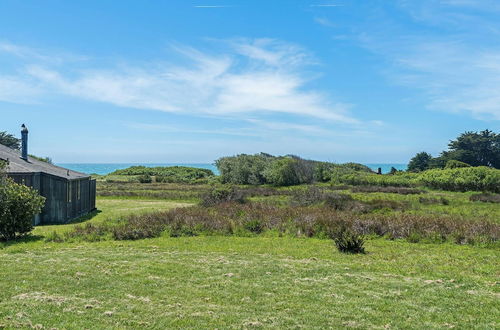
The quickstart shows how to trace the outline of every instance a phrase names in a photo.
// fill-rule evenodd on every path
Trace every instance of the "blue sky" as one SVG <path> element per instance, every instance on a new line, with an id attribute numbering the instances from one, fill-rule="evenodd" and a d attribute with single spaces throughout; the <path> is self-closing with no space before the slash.
<path id="1" fill-rule="evenodd" d="M 496 0 L 338 0 L 277 0 L 61 1 L 17 1 L 1 0 L 0 5 L 0 129 L 18 134 L 22 122 L 30 128 L 30 152 L 42 156 L 50 156 L 57 162 L 143 162 L 164 163 L 211 162 L 221 156 L 242 153 L 298 154 L 304 157 L 339 162 L 404 163 L 417 152 L 424 150 L 436 154 L 445 148 L 448 141 L 465 130 L 500 129 L 500 2 Z"/>

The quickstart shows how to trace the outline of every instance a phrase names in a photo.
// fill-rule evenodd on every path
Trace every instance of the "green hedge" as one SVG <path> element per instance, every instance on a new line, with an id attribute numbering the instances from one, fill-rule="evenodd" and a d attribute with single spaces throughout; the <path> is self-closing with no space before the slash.
<path id="1" fill-rule="evenodd" d="M 460 168 L 442 169 L 433 169 L 417 173 L 401 172 L 391 175 L 387 174 L 383 175 L 372 174 L 343 169 L 337 169 L 332 172 L 332 183 L 354 185 L 397 186 L 401 187 L 424 186 L 429 188 L 453 191 L 481 191 L 500 192 L 500 170 L 487 167 L 458 167 Z"/>
<path id="2" fill-rule="evenodd" d="M 222 183 L 259 185 L 260 184 L 271 184 L 277 186 L 287 186 L 307 183 L 320 182 L 329 182 L 332 178 L 332 172 L 336 169 L 344 169 L 354 172 L 372 173 L 371 169 L 364 165 L 355 163 L 339 164 L 303 159 L 295 155 L 277 156 L 261 153 L 253 155 L 242 154 L 229 157 L 222 157 L 216 161 Z"/>
<path id="3" fill-rule="evenodd" d="M 500 192 L 500 170 L 482 166 L 483 167 L 467 167 L 447 169 L 434 169 L 425 171 L 419 174 L 418 182 L 430 188 L 454 191 L 483 191 Z"/>
<path id="4" fill-rule="evenodd" d="M 188 167 L 181 166 L 163 167 L 132 166 L 126 169 L 116 170 L 108 175 L 139 176 L 145 178 L 155 176 L 157 182 L 180 183 L 186 183 L 197 182 L 202 179 L 206 179 L 214 176 L 214 173 L 208 169 Z"/>
<path id="5" fill-rule="evenodd" d="M 373 173 L 361 172 L 356 172 L 356 171 L 343 168 L 339 168 L 332 171 L 331 175 L 332 179 L 332 183 L 337 184 L 357 185 L 376 186 L 410 187 L 418 185 L 417 179 L 418 177 L 418 173 L 398 172 L 394 174 L 378 175 Z"/>

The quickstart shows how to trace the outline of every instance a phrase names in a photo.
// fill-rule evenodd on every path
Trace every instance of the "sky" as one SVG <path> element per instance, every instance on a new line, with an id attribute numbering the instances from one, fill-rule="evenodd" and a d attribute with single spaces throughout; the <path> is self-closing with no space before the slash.
<path id="1" fill-rule="evenodd" d="M 50 157 L 57 163 L 209 163 L 220 157 L 244 153 L 296 154 L 306 158 L 337 162 L 386 163 L 406 163 L 417 152 L 426 151 L 436 155 L 447 147 L 448 142 L 464 131 L 500 130 L 500 0 L 244 0 L 38 1 L 0 0 L 0 130 L 19 136 L 21 123 L 25 123 L 30 130 L 29 153 Z"/>

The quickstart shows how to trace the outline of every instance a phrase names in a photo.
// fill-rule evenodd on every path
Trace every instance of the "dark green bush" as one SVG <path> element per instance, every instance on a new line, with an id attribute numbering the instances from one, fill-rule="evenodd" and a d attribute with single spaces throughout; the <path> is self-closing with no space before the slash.
<path id="1" fill-rule="evenodd" d="M 355 232 L 350 228 L 346 225 L 341 225 L 331 232 L 330 236 L 339 252 L 356 254 L 361 253 L 365 253 L 364 244 L 364 240 L 363 236 Z"/>
<path id="2" fill-rule="evenodd" d="M 135 176 L 156 176 L 156 182 L 169 183 L 202 183 L 202 180 L 207 180 L 215 176 L 212 171 L 208 169 L 188 167 L 181 166 L 161 167 L 132 166 L 126 169 L 117 170 L 109 174 L 112 175 Z"/>
<path id="3" fill-rule="evenodd" d="M 227 186 L 221 185 L 223 186 L 216 186 L 202 196 L 202 200 L 201 205 L 206 207 L 215 205 L 223 203 L 232 202 L 244 203 L 245 201 L 244 193 L 240 190 L 232 186 Z"/>
<path id="4" fill-rule="evenodd" d="M 270 163 L 263 173 L 267 182 L 276 186 L 288 186 L 306 183 L 312 183 L 314 179 L 314 169 L 312 163 L 299 159 L 289 157 L 291 158 L 285 158 L 277 159 Z"/>
<path id="5" fill-rule="evenodd" d="M 367 203 L 371 206 L 372 209 L 384 209 L 401 210 L 405 210 L 409 208 L 409 203 L 405 201 L 388 200 L 380 199 L 375 199 Z"/>
<path id="6" fill-rule="evenodd" d="M 387 193 L 392 193 L 405 195 L 414 194 L 420 194 L 424 192 L 423 190 L 415 188 L 401 187 L 396 187 L 386 186 L 388 187 L 380 186 L 356 186 L 352 188 L 351 187 L 352 192 L 356 192 L 356 193 L 360 192 L 365 193 L 374 193 L 378 192 Z"/>
<path id="7" fill-rule="evenodd" d="M 231 157 L 225 157 L 221 158 L 216 161 L 222 183 L 259 185 L 257 184 L 272 184 L 276 186 L 286 186 L 316 182 L 327 182 L 331 180 L 332 176 L 331 172 L 338 168 L 353 172 L 359 172 L 370 173 L 372 172 L 367 166 L 355 163 L 337 164 L 303 159 L 299 157 L 291 155 L 283 156 L 273 156 L 262 152 L 261 154 L 251 155 L 242 154 Z"/>
<path id="8" fill-rule="evenodd" d="M 152 183 L 153 180 L 151 176 L 147 174 L 146 174 L 139 176 L 138 179 L 140 183 Z"/>
<path id="9" fill-rule="evenodd" d="M 34 216 L 40 213 L 45 202 L 45 198 L 39 195 L 37 191 L 24 185 L 14 183 L 11 179 L 3 177 L 0 173 L 0 239 L 10 240 L 28 233 L 33 229 L 33 222 Z"/>
<path id="10" fill-rule="evenodd" d="M 161 218 L 159 218 L 153 214 L 147 214 L 149 215 L 137 216 L 131 216 L 127 218 L 124 222 L 112 228 L 112 235 L 115 240 L 135 240 L 148 238 L 152 238 L 160 236 L 165 229 L 165 224 L 161 220 Z"/>
<path id="11" fill-rule="evenodd" d="M 264 231 L 264 227 L 263 223 L 259 220 L 258 219 L 254 219 L 249 221 L 244 224 L 245 229 L 256 234 L 259 234 L 263 232 Z"/>
<path id="12" fill-rule="evenodd" d="M 339 211 L 348 210 L 358 209 L 359 210 L 363 208 L 362 203 L 353 199 L 351 195 L 340 193 L 331 193 L 325 196 L 325 205 L 329 207 Z"/>
<path id="13" fill-rule="evenodd" d="M 495 203 L 500 203 L 500 194 L 492 194 L 486 193 L 482 193 L 480 194 L 474 194 L 469 197 L 469 200 L 472 201 L 477 201 Z"/>
<path id="14" fill-rule="evenodd" d="M 436 204 L 449 205 L 449 200 L 443 197 L 435 198 L 430 197 L 428 198 L 424 197 L 420 197 L 419 199 L 419 203 L 426 205 Z"/>

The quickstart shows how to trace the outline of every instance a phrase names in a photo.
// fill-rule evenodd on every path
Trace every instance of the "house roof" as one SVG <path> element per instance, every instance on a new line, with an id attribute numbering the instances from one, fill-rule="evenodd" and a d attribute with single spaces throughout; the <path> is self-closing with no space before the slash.
<path id="1" fill-rule="evenodd" d="M 0 144 L 0 159 L 4 160 L 8 160 L 8 164 L 6 170 L 7 173 L 36 173 L 41 172 L 71 180 L 89 177 L 89 175 L 64 168 L 28 157 L 27 161 L 21 158 L 21 153 L 17 150 L 15 150 Z"/>

